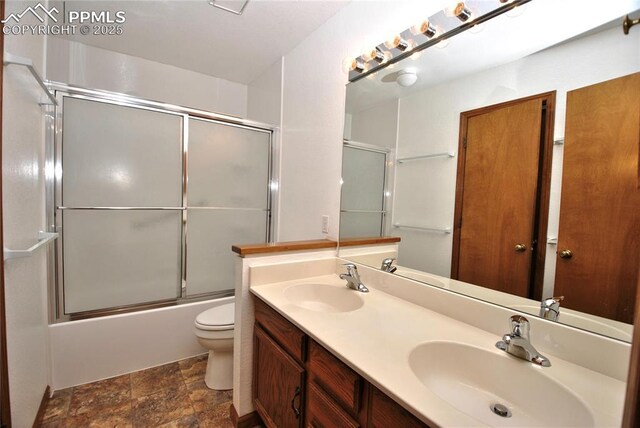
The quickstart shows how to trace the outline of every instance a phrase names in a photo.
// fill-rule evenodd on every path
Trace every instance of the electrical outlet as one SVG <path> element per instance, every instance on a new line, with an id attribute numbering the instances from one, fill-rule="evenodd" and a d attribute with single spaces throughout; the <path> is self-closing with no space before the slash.
<path id="1" fill-rule="evenodd" d="M 329 232 L 329 216 L 327 215 L 323 215 L 322 218 L 322 233 L 328 234 Z"/>

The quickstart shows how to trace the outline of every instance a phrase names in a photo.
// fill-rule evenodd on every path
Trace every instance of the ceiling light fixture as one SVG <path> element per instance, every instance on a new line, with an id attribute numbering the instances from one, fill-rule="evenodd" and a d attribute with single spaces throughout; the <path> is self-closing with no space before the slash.
<path id="1" fill-rule="evenodd" d="M 398 72 L 396 80 L 397 84 L 403 87 L 409 87 L 415 84 L 417 80 L 417 75 L 415 71 L 411 70 L 402 70 Z"/>

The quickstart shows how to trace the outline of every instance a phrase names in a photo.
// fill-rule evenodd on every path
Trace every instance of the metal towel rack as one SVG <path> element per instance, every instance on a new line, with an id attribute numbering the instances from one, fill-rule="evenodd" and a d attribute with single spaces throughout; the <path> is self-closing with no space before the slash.
<path id="1" fill-rule="evenodd" d="M 396 223 L 393 227 L 398 228 L 412 229 L 431 232 L 438 232 L 446 234 L 450 234 L 451 232 L 451 228 L 449 227 L 441 228 L 427 227 L 404 225 Z"/>
<path id="2" fill-rule="evenodd" d="M 428 159 L 442 157 L 447 157 L 451 158 L 455 157 L 455 153 L 453 152 L 445 152 L 443 153 L 439 153 L 427 155 L 418 156 L 402 158 L 397 159 L 397 163 L 401 164 L 402 163 L 409 161 Z"/>
<path id="3" fill-rule="evenodd" d="M 38 234 L 38 242 L 29 248 L 25 250 L 13 250 L 5 248 L 4 251 L 4 261 L 11 259 L 29 257 L 40 248 L 44 246 L 58 238 L 59 233 L 52 233 L 40 231 Z"/>
<path id="4" fill-rule="evenodd" d="M 33 61 L 29 59 L 16 56 L 9 53 L 4 53 L 3 61 L 3 65 L 17 65 L 26 67 L 30 72 L 36 80 L 39 85 L 44 91 L 51 103 L 42 103 L 47 105 L 51 104 L 54 105 L 58 105 L 57 100 L 49 90 L 47 86 L 33 65 Z"/>

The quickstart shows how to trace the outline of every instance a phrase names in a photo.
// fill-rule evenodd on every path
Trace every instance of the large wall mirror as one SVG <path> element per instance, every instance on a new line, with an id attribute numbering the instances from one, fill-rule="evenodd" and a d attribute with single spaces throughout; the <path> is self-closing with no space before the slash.
<path id="1" fill-rule="evenodd" d="M 640 15 L 640 1 L 584 2 L 573 0 L 547 2 L 534 0 L 520 7 L 347 85 L 340 237 L 400 236 L 398 250 L 391 246 L 356 250 L 344 247 L 339 256 L 409 278 L 621 340 L 630 341 L 640 253 L 640 195 L 638 179 L 638 155 L 640 143 L 640 27 L 623 34 L 623 17 Z"/>

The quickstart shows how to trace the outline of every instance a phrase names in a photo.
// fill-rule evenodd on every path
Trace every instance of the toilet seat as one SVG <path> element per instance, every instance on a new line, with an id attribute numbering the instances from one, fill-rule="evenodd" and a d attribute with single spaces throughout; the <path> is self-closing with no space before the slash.
<path id="1" fill-rule="evenodd" d="M 235 303 L 229 303 L 214 307 L 203 312 L 198 315 L 195 321 L 195 324 L 198 329 L 209 331 L 225 331 L 234 329 L 234 315 Z"/>

